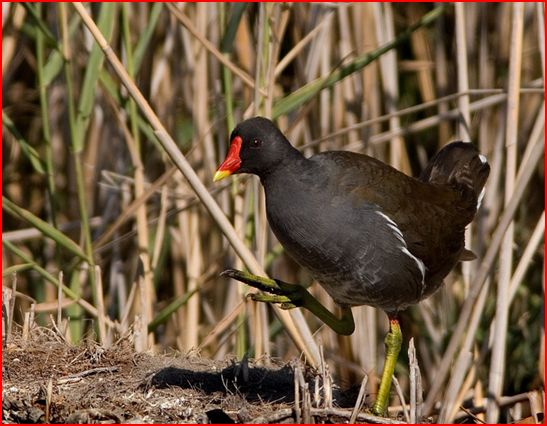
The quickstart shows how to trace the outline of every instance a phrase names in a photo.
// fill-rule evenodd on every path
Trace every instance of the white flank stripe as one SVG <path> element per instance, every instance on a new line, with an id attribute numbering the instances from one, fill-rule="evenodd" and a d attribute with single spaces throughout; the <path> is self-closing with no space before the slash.
<path id="1" fill-rule="evenodd" d="M 403 252 L 415 260 L 420 271 L 422 275 L 422 285 L 424 282 L 426 270 L 425 272 L 425 266 L 423 262 L 418 258 L 411 253 L 410 253 L 406 247 L 403 247 L 402 250 Z"/>
<path id="2" fill-rule="evenodd" d="M 410 257 L 416 262 L 417 266 L 420 271 L 422 275 L 422 285 L 424 282 L 426 270 L 424 263 L 418 258 L 408 251 L 406 242 L 403 237 L 402 233 L 395 222 L 390 218 L 386 215 L 380 211 L 375 211 L 387 221 L 388 225 L 394 232 L 397 238 L 401 243 L 401 247 L 399 247 L 403 253 Z"/>

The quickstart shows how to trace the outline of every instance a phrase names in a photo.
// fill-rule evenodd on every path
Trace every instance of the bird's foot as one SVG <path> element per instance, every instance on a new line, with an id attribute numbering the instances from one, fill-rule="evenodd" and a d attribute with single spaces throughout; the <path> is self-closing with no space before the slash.
<path id="1" fill-rule="evenodd" d="M 308 294 L 306 289 L 300 285 L 287 283 L 282 281 L 258 276 L 242 271 L 233 269 L 229 269 L 222 272 L 220 276 L 229 277 L 270 294 L 259 294 L 255 293 L 250 295 L 251 299 L 255 301 L 267 303 L 274 303 L 279 304 L 282 309 L 292 309 L 298 307 L 302 307 L 305 294 Z"/>

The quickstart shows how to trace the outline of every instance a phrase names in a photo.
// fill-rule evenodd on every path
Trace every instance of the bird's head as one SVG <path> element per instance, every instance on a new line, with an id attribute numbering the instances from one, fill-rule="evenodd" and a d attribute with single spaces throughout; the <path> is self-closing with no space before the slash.
<path id="1" fill-rule="evenodd" d="M 214 176 L 214 181 L 220 180 L 232 174 L 243 173 L 251 173 L 262 177 L 283 161 L 294 149 L 278 128 L 268 119 L 261 117 L 255 117 L 246 120 L 237 125 L 230 135 L 230 147 L 227 155 L 224 161 L 219 167 Z"/>

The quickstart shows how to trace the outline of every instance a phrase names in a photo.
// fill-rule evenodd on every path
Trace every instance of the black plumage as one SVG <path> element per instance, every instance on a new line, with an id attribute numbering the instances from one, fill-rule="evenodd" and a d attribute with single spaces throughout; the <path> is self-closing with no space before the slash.
<path id="1" fill-rule="evenodd" d="M 370 305 L 394 313 L 429 296 L 441 285 L 444 278 L 464 254 L 464 231 L 475 215 L 478 199 L 489 173 L 489 165 L 470 143 L 456 142 L 445 146 L 432 160 L 419 179 L 410 177 L 369 156 L 345 151 L 324 152 L 307 159 L 295 149 L 271 121 L 259 116 L 240 123 L 231 134 L 231 142 L 239 144 L 225 161 L 229 173 L 252 173 L 258 175 L 265 190 L 268 221 L 274 233 L 289 255 L 308 270 L 340 306 Z"/>

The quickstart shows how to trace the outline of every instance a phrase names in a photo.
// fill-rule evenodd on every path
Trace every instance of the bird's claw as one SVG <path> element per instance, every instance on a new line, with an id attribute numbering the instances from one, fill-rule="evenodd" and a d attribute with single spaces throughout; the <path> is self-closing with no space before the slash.
<path id="1" fill-rule="evenodd" d="M 306 291 L 302 286 L 294 284 L 290 284 L 282 281 L 258 276 L 242 271 L 233 269 L 229 269 L 222 272 L 220 276 L 229 277 L 242 282 L 253 287 L 270 294 L 250 294 L 251 300 L 268 303 L 278 303 L 282 309 L 291 309 L 302 306 L 304 295 Z"/>
<path id="2" fill-rule="evenodd" d="M 268 303 L 273 303 L 280 304 L 280 307 L 287 310 L 296 308 L 301 306 L 301 302 L 296 300 L 296 298 L 292 298 L 288 296 L 282 295 L 276 295 L 260 294 L 254 293 L 250 294 L 250 298 L 254 301 Z"/>

